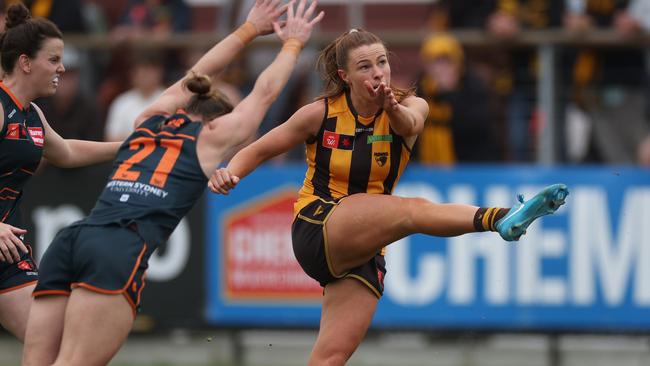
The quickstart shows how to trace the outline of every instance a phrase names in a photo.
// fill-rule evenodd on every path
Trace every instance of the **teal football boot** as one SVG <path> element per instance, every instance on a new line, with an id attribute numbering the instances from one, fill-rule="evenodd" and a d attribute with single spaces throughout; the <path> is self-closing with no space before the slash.
<path id="1" fill-rule="evenodd" d="M 508 212 L 508 213 L 495 224 L 496 229 L 504 240 L 509 241 L 514 241 L 519 240 L 520 236 L 526 233 L 526 229 L 533 221 L 542 216 L 554 213 L 560 206 L 564 204 L 569 191 L 565 184 L 554 184 L 545 188 L 529 200 L 525 201 L 522 194 L 517 195 L 518 201 Z"/>

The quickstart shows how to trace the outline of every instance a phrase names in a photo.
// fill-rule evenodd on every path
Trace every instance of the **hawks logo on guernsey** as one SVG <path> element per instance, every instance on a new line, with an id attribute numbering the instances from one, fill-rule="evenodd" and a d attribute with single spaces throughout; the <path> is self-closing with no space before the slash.
<path id="1" fill-rule="evenodd" d="M 389 153 L 387 152 L 375 152 L 374 155 L 375 162 L 381 167 L 383 167 L 386 163 L 387 162 L 389 157 Z"/>

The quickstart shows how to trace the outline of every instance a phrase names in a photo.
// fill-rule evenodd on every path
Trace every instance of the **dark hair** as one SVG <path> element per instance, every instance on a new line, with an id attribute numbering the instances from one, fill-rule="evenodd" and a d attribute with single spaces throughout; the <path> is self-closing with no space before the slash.
<path id="1" fill-rule="evenodd" d="M 342 80 L 338 74 L 338 69 L 347 69 L 347 63 L 350 51 L 364 45 L 381 44 L 388 51 L 386 44 L 378 37 L 374 34 L 363 29 L 353 29 L 346 32 L 333 41 L 320 52 L 317 62 L 317 68 L 321 76 L 325 83 L 324 91 L 317 98 L 317 100 L 337 96 L 343 93 L 348 87 L 344 80 Z M 409 96 L 414 94 L 414 88 L 405 90 L 392 86 L 391 87 L 398 101 L 400 101 Z"/>
<path id="2" fill-rule="evenodd" d="M 194 94 L 190 99 L 185 109 L 186 113 L 202 116 L 204 121 L 206 122 L 222 115 L 229 113 L 233 110 L 233 106 L 226 96 L 222 94 L 217 90 L 212 90 L 212 80 L 207 76 L 190 71 L 183 84 L 188 90 Z"/>
<path id="3" fill-rule="evenodd" d="M 6 13 L 5 31 L 0 35 L 0 63 L 5 73 L 11 74 L 19 56 L 24 54 L 33 59 L 41 48 L 43 41 L 49 38 L 56 38 L 63 39 L 62 33 L 55 24 L 48 20 L 40 17 L 32 18 L 28 9 L 21 3 L 15 3 L 10 6 Z"/>

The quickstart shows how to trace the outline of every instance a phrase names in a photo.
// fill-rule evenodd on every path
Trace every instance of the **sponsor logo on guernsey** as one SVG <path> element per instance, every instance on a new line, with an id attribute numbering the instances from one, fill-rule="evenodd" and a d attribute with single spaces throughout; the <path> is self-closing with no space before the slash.
<path id="1" fill-rule="evenodd" d="M 381 167 L 383 167 L 386 163 L 388 160 L 388 156 L 389 156 L 388 152 L 375 152 L 374 154 L 374 158 L 377 164 Z"/>
<path id="2" fill-rule="evenodd" d="M 326 130 L 323 135 L 322 146 L 331 149 L 350 150 L 354 150 L 354 136 L 340 134 Z"/>
<path id="3" fill-rule="evenodd" d="M 164 128 L 177 128 L 181 126 L 182 126 L 185 121 L 183 118 L 177 118 L 175 119 L 170 120 L 165 124 Z"/>
<path id="4" fill-rule="evenodd" d="M 15 114 L 17 110 L 15 108 L 8 114 L 8 118 L 12 118 L 14 114 Z"/>
<path id="5" fill-rule="evenodd" d="M 389 142 L 393 142 L 393 136 L 391 135 L 371 135 L 367 136 L 367 144 L 371 144 L 377 142 L 384 141 Z"/>
<path id="6" fill-rule="evenodd" d="M 35 265 L 30 261 L 32 260 L 24 260 L 17 263 L 17 268 L 24 271 L 31 271 L 35 269 Z"/>
<path id="7" fill-rule="evenodd" d="M 153 196 L 164 199 L 168 196 L 169 192 L 154 186 L 140 182 L 116 180 L 110 180 L 105 187 L 105 188 L 117 194 L 120 194 L 119 201 L 124 202 L 130 199 L 130 196 L 134 194 L 146 197 Z"/>
<path id="8" fill-rule="evenodd" d="M 44 142 L 43 128 L 39 127 L 28 127 L 28 130 L 31 137 L 33 141 L 36 146 L 43 146 Z"/>
<path id="9" fill-rule="evenodd" d="M 9 123 L 7 126 L 7 132 L 5 138 L 7 139 L 14 140 L 18 140 L 26 137 L 23 133 L 22 125 L 18 123 Z"/>

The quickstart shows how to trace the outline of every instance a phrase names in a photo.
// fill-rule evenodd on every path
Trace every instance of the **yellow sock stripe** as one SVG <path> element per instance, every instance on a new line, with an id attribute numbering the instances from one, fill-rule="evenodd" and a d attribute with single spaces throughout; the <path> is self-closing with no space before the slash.
<path id="1" fill-rule="evenodd" d="M 482 219 L 482 221 L 481 223 L 484 230 L 489 230 L 489 218 L 492 213 L 492 211 L 495 209 L 491 208 L 488 208 L 485 213 Z"/>
<path id="2" fill-rule="evenodd" d="M 495 231 L 494 225 L 495 219 L 499 210 L 498 208 L 495 208 L 492 213 L 490 220 L 490 224 L 489 229 L 491 231 Z"/>

